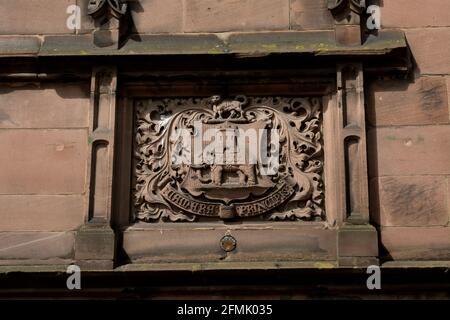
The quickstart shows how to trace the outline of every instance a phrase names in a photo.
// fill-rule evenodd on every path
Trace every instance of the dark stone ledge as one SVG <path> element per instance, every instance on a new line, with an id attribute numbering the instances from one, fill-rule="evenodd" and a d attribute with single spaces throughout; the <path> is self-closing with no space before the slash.
<path id="1" fill-rule="evenodd" d="M 63 266 L 44 269 L 31 268 L 7 272 L 4 267 L 0 273 L 0 299 L 23 298 L 34 297 L 68 299 L 94 297 L 108 299 L 131 299 L 135 298 L 154 299 L 210 299 L 214 298 L 255 299 L 389 299 L 450 299 L 450 276 L 447 263 L 434 264 L 428 261 L 427 266 L 421 264 L 417 265 L 413 262 L 403 262 L 394 267 L 382 267 L 381 282 L 382 290 L 368 290 L 366 286 L 368 275 L 365 268 L 342 268 L 332 269 L 324 268 L 274 269 L 194 270 L 169 270 L 162 269 L 152 271 L 150 266 L 135 266 L 133 272 L 125 266 L 114 271 L 100 271 L 82 272 L 82 290 L 66 290 L 67 275 Z"/>
<path id="2" fill-rule="evenodd" d="M 65 56 L 111 56 L 166 55 L 194 55 L 198 54 L 219 55 L 226 55 L 233 54 L 247 56 L 262 56 L 274 53 L 305 53 L 317 55 L 353 56 L 358 55 L 383 55 L 398 49 L 407 49 L 407 44 L 403 31 L 382 31 L 376 36 L 370 36 L 362 46 L 347 46 L 336 43 L 333 31 L 312 31 L 304 32 L 293 31 L 289 32 L 228 33 L 224 34 L 203 34 L 137 35 L 129 39 L 119 50 L 108 48 L 97 48 L 93 43 L 92 35 L 59 35 L 37 36 L 0 36 L 0 57 L 31 56 L 42 57 Z"/>
<path id="3" fill-rule="evenodd" d="M 17 56 L 37 56 L 41 47 L 41 39 L 37 36 L 0 36 L 0 57 Z"/>

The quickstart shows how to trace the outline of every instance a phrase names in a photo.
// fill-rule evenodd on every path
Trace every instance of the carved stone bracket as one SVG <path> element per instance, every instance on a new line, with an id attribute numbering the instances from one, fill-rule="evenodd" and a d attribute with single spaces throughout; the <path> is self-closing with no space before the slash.
<path id="1" fill-rule="evenodd" d="M 363 13 L 366 6 L 365 0 L 328 0 L 328 8 L 335 19 L 336 29 L 336 40 L 340 43 L 347 45 L 361 45 L 361 16 Z"/>
<path id="2" fill-rule="evenodd" d="M 88 14 L 93 18 L 95 23 L 94 40 L 94 44 L 100 47 L 114 47 L 118 48 L 120 43 L 120 37 L 124 26 L 123 21 L 128 9 L 128 5 L 125 0 L 90 0 L 88 6 Z"/>

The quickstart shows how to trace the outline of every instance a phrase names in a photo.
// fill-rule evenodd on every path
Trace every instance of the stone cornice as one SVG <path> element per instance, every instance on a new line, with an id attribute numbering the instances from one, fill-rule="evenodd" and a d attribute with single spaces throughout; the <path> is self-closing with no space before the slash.
<path id="1" fill-rule="evenodd" d="M 235 33 L 229 34 L 226 40 L 218 34 L 183 34 L 161 35 L 142 35 L 140 41 L 129 40 L 120 50 L 109 48 L 100 48 L 93 45 L 91 34 L 81 35 L 16 36 L 0 36 L 0 57 L 31 56 L 39 57 L 46 56 L 80 56 L 84 57 L 95 56 L 115 56 L 194 55 L 198 54 L 209 55 L 223 55 L 240 54 L 260 56 L 262 54 L 280 54 L 285 53 L 308 54 L 333 56 L 360 55 L 368 56 L 373 55 L 383 55 L 396 49 L 407 48 L 405 37 L 402 31 L 380 31 L 377 37 L 372 37 L 360 46 L 346 46 L 336 42 L 333 31 L 313 31 L 303 32 L 299 31 L 283 32 L 277 32 Z"/>

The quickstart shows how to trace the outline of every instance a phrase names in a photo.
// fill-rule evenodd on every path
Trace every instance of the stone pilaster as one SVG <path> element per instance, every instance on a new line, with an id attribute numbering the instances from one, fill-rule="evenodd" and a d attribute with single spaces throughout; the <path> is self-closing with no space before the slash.
<path id="1" fill-rule="evenodd" d="M 370 225 L 369 215 L 367 160 L 364 91 L 363 66 L 359 63 L 337 65 L 337 106 L 341 113 L 339 125 L 340 129 L 341 145 L 343 147 L 345 180 L 345 201 L 342 214 L 342 224 L 338 233 L 338 251 L 340 264 L 346 266 L 372 264 L 377 262 L 378 250 L 378 239 L 376 229 Z"/>
<path id="2" fill-rule="evenodd" d="M 90 127 L 89 131 L 90 159 L 88 176 L 90 179 L 88 217 L 85 225 L 77 232 L 75 258 L 82 265 L 86 265 L 92 268 L 113 268 L 115 245 L 115 237 L 114 232 L 111 228 L 111 213 L 114 148 L 116 105 L 117 71 L 115 67 L 97 67 L 93 69 L 91 88 Z"/>

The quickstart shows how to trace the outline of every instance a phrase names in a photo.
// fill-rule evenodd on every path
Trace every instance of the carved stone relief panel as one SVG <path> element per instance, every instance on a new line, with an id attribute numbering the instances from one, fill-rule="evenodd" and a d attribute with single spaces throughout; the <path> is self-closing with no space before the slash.
<path id="1" fill-rule="evenodd" d="M 141 99 L 135 101 L 135 122 L 134 161 L 135 179 L 133 190 L 135 220 L 150 222 L 186 222 L 237 219 L 253 219 L 275 221 L 321 221 L 325 219 L 323 180 L 322 101 L 320 97 L 227 97 L 213 96 L 202 98 Z"/>

